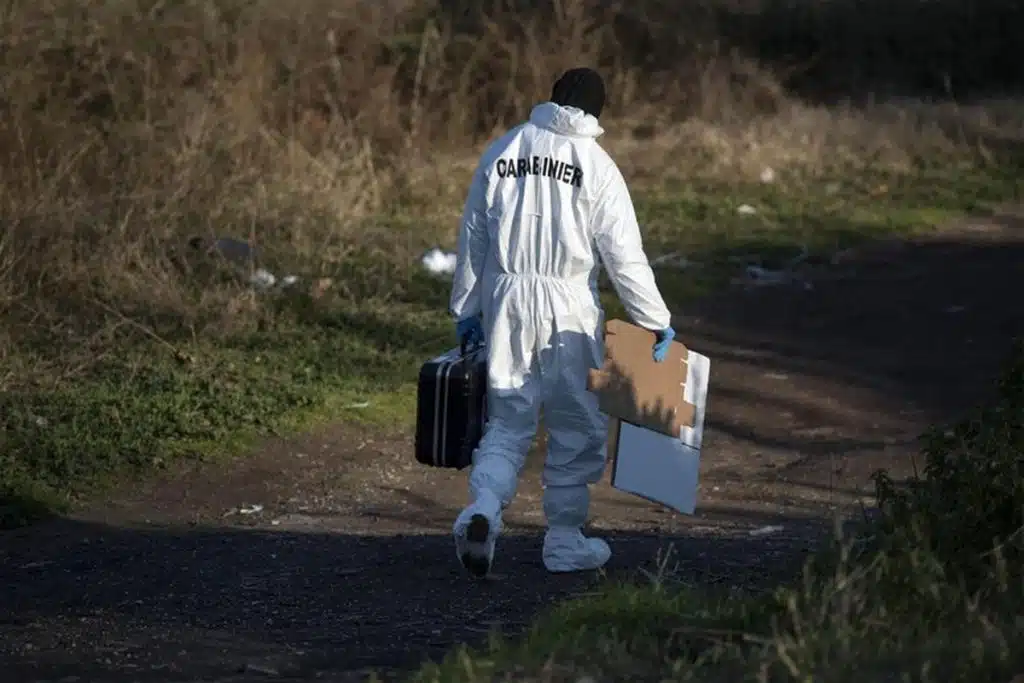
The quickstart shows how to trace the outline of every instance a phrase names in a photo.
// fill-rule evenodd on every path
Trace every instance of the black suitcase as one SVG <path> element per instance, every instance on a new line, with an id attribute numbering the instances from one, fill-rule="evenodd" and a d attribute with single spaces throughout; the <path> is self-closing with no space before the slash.
<path id="1" fill-rule="evenodd" d="M 470 465 L 473 453 L 481 438 L 486 420 L 487 407 L 486 394 L 487 376 L 486 349 L 481 345 L 470 348 L 456 348 L 425 363 L 421 369 L 418 382 L 417 417 L 415 441 L 415 453 L 417 461 L 428 466 L 460 470 Z"/>

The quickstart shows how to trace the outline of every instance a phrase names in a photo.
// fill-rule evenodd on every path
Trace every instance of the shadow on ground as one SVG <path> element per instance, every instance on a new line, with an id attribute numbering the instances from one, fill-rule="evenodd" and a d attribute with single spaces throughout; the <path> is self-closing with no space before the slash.
<path id="1" fill-rule="evenodd" d="M 594 574 L 549 576 L 540 563 L 541 533 L 521 526 L 502 538 L 496 579 L 472 583 L 462 573 L 447 535 L 367 535 L 304 533 L 233 528 L 122 528 L 60 520 L 43 530 L 44 543 L 31 530 L 7 533 L 0 551 L 0 661 L 10 679 L 25 683 L 62 680 L 94 683 L 197 680 L 213 681 L 298 679 L 361 680 L 356 672 L 363 667 L 399 669 L 415 666 L 427 656 L 438 660 L 458 642 L 481 643 L 492 629 L 514 634 L 554 601 L 591 590 L 603 579 Z M 625 577 L 642 568 L 682 582 L 756 589 L 772 586 L 795 569 L 820 529 L 802 521 L 784 535 L 756 538 L 745 532 L 713 537 L 663 537 L 645 534 L 610 535 L 615 552 L 608 576 Z M 660 570 L 655 560 L 670 542 L 676 546 Z"/>

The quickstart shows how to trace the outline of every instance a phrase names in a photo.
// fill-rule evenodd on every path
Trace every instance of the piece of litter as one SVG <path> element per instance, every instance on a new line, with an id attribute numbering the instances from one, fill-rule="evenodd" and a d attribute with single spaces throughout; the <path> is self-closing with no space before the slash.
<path id="1" fill-rule="evenodd" d="M 671 262 L 681 256 L 680 252 L 672 252 L 674 253 L 665 254 L 654 258 L 650 260 L 650 265 L 660 265 Z"/>
<path id="2" fill-rule="evenodd" d="M 768 184 L 772 183 L 775 179 L 775 173 L 773 169 L 769 167 L 764 168 L 760 175 L 760 179 L 762 183 Z"/>
<path id="3" fill-rule="evenodd" d="M 650 261 L 650 265 L 655 266 L 669 266 L 680 269 L 699 268 L 701 264 L 691 261 L 679 252 L 673 252 L 673 253 L 662 255 L 655 258 Z"/>
<path id="4" fill-rule="evenodd" d="M 228 260 L 240 265 L 254 262 L 259 258 L 256 249 L 246 241 L 228 237 L 215 238 L 211 241 L 198 236 L 190 238 L 189 243 L 192 248 L 210 254 L 216 253 Z"/>
<path id="5" fill-rule="evenodd" d="M 777 271 L 765 269 L 759 266 L 747 266 L 745 270 L 745 277 L 732 279 L 733 284 L 739 284 L 765 286 L 788 284 L 795 284 L 808 291 L 813 290 L 813 284 L 802 277 L 786 271 Z"/>
<path id="6" fill-rule="evenodd" d="M 276 282 L 276 278 L 273 274 L 262 268 L 255 271 L 249 279 L 250 284 L 259 289 L 268 289 L 274 286 Z"/>
<path id="7" fill-rule="evenodd" d="M 749 531 L 749 535 L 755 537 L 770 535 L 784 530 L 784 526 L 774 526 L 770 525 Z"/>
<path id="8" fill-rule="evenodd" d="M 260 504 L 256 504 L 251 506 L 244 506 L 239 509 L 238 512 L 243 515 L 247 515 L 256 514 L 263 511 L 264 506 Z"/>
<path id="9" fill-rule="evenodd" d="M 53 563 L 49 561 L 33 561 L 35 562 L 30 562 L 21 566 L 20 569 L 24 570 L 29 569 L 42 568 Z"/>
<path id="10" fill-rule="evenodd" d="M 443 251 L 435 247 L 424 255 L 422 261 L 422 265 L 430 272 L 435 275 L 449 275 L 454 273 L 457 263 L 457 256 L 452 253 Z"/>
<path id="11" fill-rule="evenodd" d="M 370 406 L 370 402 L 365 401 L 363 402 L 353 403 L 345 406 L 346 408 L 351 409 L 359 409 L 366 408 Z"/>
<path id="12" fill-rule="evenodd" d="M 254 248 L 249 242 L 229 237 L 216 238 L 212 245 L 212 250 L 216 251 L 221 255 L 230 260 L 237 262 L 247 262 L 257 259 L 257 254 Z"/>
<path id="13" fill-rule="evenodd" d="M 748 278 L 755 281 L 766 284 L 776 284 L 785 282 L 789 280 L 790 276 L 786 273 L 782 271 L 773 271 L 765 269 L 759 266 L 747 266 L 745 272 Z"/>
<path id="14" fill-rule="evenodd" d="M 809 250 L 806 245 L 802 245 L 800 254 L 799 254 L 788 261 L 785 266 L 787 268 L 793 268 L 807 260 L 810 254 Z"/>
<path id="15" fill-rule="evenodd" d="M 258 664 L 248 663 L 244 666 L 244 671 L 274 677 L 281 676 L 278 670 L 272 667 Z"/>
<path id="16" fill-rule="evenodd" d="M 249 284 L 260 290 L 265 291 L 275 287 L 276 286 L 280 289 L 288 288 L 296 284 L 299 280 L 298 275 L 288 275 L 278 280 L 274 274 L 264 268 L 260 268 L 253 272 L 249 279 Z"/>
<path id="17" fill-rule="evenodd" d="M 758 213 L 755 208 L 747 204 L 743 204 L 737 208 L 737 213 L 744 215 L 750 215 Z"/>

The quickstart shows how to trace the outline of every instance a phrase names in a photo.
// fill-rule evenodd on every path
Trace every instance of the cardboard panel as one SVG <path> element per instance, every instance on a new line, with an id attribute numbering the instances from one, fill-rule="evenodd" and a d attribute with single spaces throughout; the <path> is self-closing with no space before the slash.
<path id="1" fill-rule="evenodd" d="M 683 514 L 695 514 L 697 499 L 703 432 L 707 402 L 710 368 L 709 358 L 689 350 L 688 374 L 684 398 L 696 405 L 696 415 L 693 427 L 685 427 L 680 437 L 673 437 L 629 424 L 615 418 L 609 418 L 608 453 L 613 460 L 611 485 L 615 488 L 668 507 Z"/>
<path id="2" fill-rule="evenodd" d="M 674 340 L 664 361 L 660 364 L 654 361 L 650 352 L 657 337 L 654 333 L 621 320 L 607 321 L 605 333 L 605 363 L 601 369 L 592 371 L 588 378 L 588 388 L 597 394 L 602 412 L 632 424 L 678 438 L 682 429 L 694 425 L 695 405 L 683 399 L 687 373 L 688 351 L 684 345 Z"/>

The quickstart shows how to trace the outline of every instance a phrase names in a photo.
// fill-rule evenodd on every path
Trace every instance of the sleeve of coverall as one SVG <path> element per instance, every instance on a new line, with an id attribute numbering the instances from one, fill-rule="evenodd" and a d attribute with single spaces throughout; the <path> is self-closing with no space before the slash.
<path id="1" fill-rule="evenodd" d="M 456 266 L 450 300 L 450 312 L 455 320 L 462 320 L 480 314 L 482 310 L 481 301 L 481 276 L 487 254 L 489 240 L 486 223 L 485 175 L 482 163 L 475 171 L 463 212 L 459 230 Z"/>
<path id="2" fill-rule="evenodd" d="M 609 181 L 597 199 L 593 220 L 593 233 L 598 251 L 618 295 L 629 315 L 637 325 L 652 331 L 658 331 L 670 327 L 671 315 L 657 286 L 654 275 L 643 247 L 640 231 L 632 201 L 624 179 L 618 169 L 613 167 Z"/>

